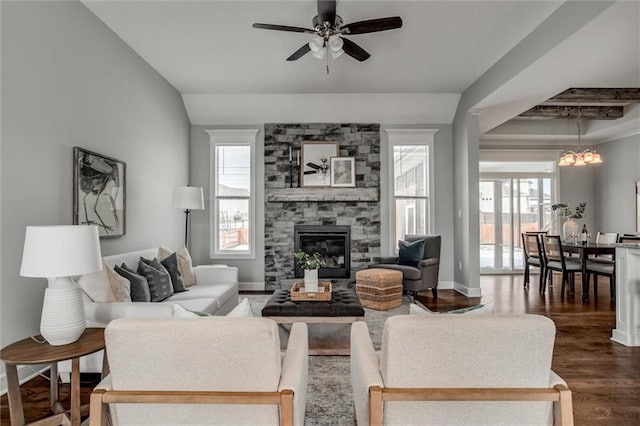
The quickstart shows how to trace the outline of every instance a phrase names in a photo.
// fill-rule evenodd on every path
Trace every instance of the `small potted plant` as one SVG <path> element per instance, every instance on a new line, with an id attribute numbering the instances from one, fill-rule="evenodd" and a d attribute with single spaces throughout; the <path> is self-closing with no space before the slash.
<path id="1" fill-rule="evenodd" d="M 321 254 L 315 251 L 312 255 L 300 250 L 294 254 L 294 256 L 297 261 L 299 267 L 304 270 L 304 276 L 305 292 L 313 293 L 318 291 L 318 269 L 326 265 Z"/>
<path id="2" fill-rule="evenodd" d="M 573 237 L 577 237 L 579 226 L 577 219 L 581 219 L 584 217 L 585 213 L 586 202 L 583 202 L 574 208 L 565 203 L 557 203 L 552 205 L 551 207 L 553 211 L 559 210 L 560 216 L 565 219 L 563 226 L 563 231 L 564 239 L 568 240 Z"/>

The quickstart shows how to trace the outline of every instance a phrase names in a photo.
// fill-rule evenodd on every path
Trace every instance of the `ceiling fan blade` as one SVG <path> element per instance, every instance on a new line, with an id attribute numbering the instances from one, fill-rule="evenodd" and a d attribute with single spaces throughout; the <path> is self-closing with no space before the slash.
<path id="1" fill-rule="evenodd" d="M 346 39 L 347 38 L 342 37 L 344 43 L 342 48 L 346 54 L 361 62 L 367 60 L 371 55 L 358 45 L 350 40 Z"/>
<path id="2" fill-rule="evenodd" d="M 293 61 L 297 60 L 303 56 L 311 50 L 308 43 L 306 43 L 286 59 L 288 61 Z"/>
<path id="3" fill-rule="evenodd" d="M 319 21 L 322 25 L 324 22 L 328 22 L 332 25 L 334 24 L 336 15 L 336 0 L 318 0 L 317 3 Z"/>
<path id="4" fill-rule="evenodd" d="M 360 21 L 348 24 L 341 27 L 341 31 L 345 34 L 353 35 L 356 34 L 362 34 L 383 31 L 400 28 L 402 27 L 402 19 L 396 15 L 395 17 L 391 17 Z"/>
<path id="5" fill-rule="evenodd" d="M 289 26 L 259 23 L 254 23 L 252 26 L 253 28 L 262 29 L 282 31 L 293 32 L 304 33 L 315 34 L 315 30 L 305 28 Z"/>
<path id="6" fill-rule="evenodd" d="M 305 164 L 307 165 L 307 166 L 312 168 L 316 170 L 322 169 L 320 168 L 322 167 L 314 163 L 309 162 Z"/>

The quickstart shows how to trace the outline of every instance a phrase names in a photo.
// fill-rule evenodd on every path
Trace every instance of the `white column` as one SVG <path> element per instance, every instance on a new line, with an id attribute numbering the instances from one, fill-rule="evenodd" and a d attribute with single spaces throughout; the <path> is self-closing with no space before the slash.
<path id="1" fill-rule="evenodd" d="M 611 340 L 626 346 L 640 346 L 640 246 L 635 246 L 629 247 L 621 247 L 619 245 L 616 249 L 616 327 L 612 332 Z"/>

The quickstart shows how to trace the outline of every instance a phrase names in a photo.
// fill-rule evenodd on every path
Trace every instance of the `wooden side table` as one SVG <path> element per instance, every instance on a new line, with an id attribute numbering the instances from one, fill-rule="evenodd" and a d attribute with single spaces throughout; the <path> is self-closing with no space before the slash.
<path id="1" fill-rule="evenodd" d="M 17 365 L 51 364 L 50 398 L 52 411 L 56 414 L 38 422 L 38 424 L 49 424 L 53 425 L 68 424 L 75 426 L 80 426 L 83 408 L 80 403 L 80 378 L 79 363 L 80 357 L 105 349 L 104 328 L 87 328 L 78 341 L 67 345 L 57 346 L 52 346 L 47 343 L 38 343 L 30 337 L 9 345 L 0 351 L 0 358 L 5 363 L 8 391 L 8 397 L 11 421 L 11 425 L 24 425 L 25 423 L 20 388 L 17 371 Z M 68 413 L 59 401 L 57 374 L 57 362 L 71 360 L 72 365 L 71 380 L 71 406 Z M 103 375 L 107 373 L 106 354 L 103 366 Z M 45 340 L 41 336 L 37 336 L 37 340 Z M 84 409 L 86 415 L 88 412 L 88 405 Z"/>

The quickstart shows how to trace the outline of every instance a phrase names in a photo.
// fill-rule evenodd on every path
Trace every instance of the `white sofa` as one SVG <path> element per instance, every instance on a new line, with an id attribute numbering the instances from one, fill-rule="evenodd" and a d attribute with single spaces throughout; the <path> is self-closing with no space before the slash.
<path id="1" fill-rule="evenodd" d="M 173 305 L 178 304 L 189 310 L 203 312 L 213 315 L 224 315 L 230 312 L 238 303 L 238 268 L 221 265 L 202 265 L 193 267 L 196 278 L 196 285 L 187 287 L 188 291 L 177 293 L 160 302 L 117 302 L 105 303 L 92 301 L 85 293 L 83 297 L 88 327 L 106 327 L 113 319 L 127 318 L 140 319 L 147 318 L 152 319 L 173 318 Z M 132 269 L 136 271 L 140 257 L 151 259 L 158 256 L 158 247 L 143 250 L 123 253 L 104 257 L 104 262 L 111 267 L 124 263 Z M 100 372 L 102 367 L 102 350 L 98 353 L 81 358 L 81 372 Z M 62 380 L 68 382 L 71 369 L 71 363 L 67 361 L 59 364 L 59 372 Z"/>
<path id="2" fill-rule="evenodd" d="M 238 268 L 221 265 L 202 265 L 193 267 L 196 277 L 196 285 L 187 287 L 188 291 L 174 294 L 161 302 L 126 302 L 104 303 L 93 302 L 85 294 L 85 309 L 88 327 L 105 327 L 112 319 L 125 318 L 171 318 L 173 314 L 173 304 L 177 303 L 190 310 L 204 312 L 213 315 L 224 315 L 232 310 L 238 303 Z M 158 249 L 155 248 L 103 257 L 106 264 L 112 267 L 124 263 L 132 269 L 136 271 L 140 257 L 151 259 L 158 256 Z"/>

